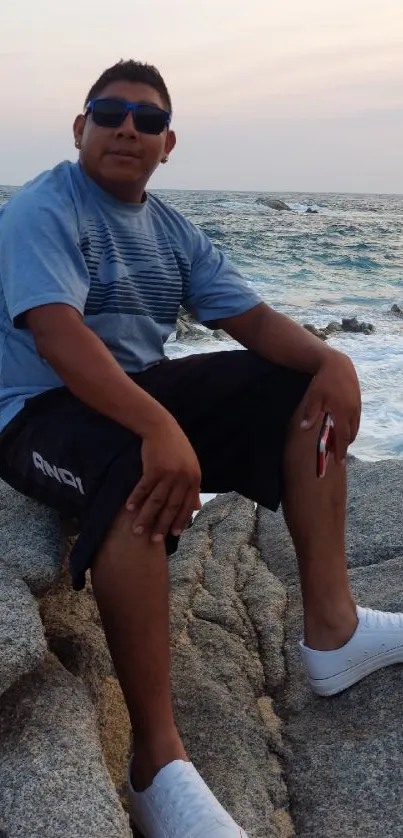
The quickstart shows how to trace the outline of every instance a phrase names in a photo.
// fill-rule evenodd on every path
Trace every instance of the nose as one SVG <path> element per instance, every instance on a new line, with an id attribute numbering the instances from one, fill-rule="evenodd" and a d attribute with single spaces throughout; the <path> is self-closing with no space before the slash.
<path id="1" fill-rule="evenodd" d="M 138 133 L 135 127 L 133 117 L 133 111 L 128 111 L 124 120 L 117 130 L 117 136 L 121 136 L 127 138 L 132 138 L 136 139 L 138 137 Z"/>

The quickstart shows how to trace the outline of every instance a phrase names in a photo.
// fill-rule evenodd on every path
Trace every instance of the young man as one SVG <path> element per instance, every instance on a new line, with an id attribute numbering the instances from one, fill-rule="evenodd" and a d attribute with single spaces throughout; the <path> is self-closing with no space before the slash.
<path id="1" fill-rule="evenodd" d="M 108 69 L 93 86 L 73 127 L 79 163 L 63 163 L 30 183 L 3 208 L 0 218 L 1 354 L 0 411 L 0 475 L 15 488 L 79 520 L 81 532 L 71 556 L 73 585 L 80 590 L 88 569 L 111 653 L 132 720 L 134 749 L 128 775 L 133 819 L 146 837 L 234 838 L 245 834 L 219 804 L 189 761 L 174 722 L 171 701 L 166 541 L 178 536 L 199 504 L 199 492 L 235 490 L 274 510 L 281 501 L 298 557 L 305 614 L 303 656 L 312 689 L 323 695 L 335 694 L 381 666 L 403 660 L 403 618 L 356 607 L 348 585 L 344 546 L 347 447 L 357 434 L 360 415 L 360 390 L 352 362 L 264 304 L 201 232 L 144 188 L 159 163 L 166 163 L 175 146 L 169 94 L 159 73 L 152 67 L 128 61 Z M 222 352 L 171 361 L 164 358 L 164 343 L 174 328 L 180 303 L 209 326 L 224 329 L 249 351 Z M 316 478 L 316 444 L 324 413 L 331 412 L 335 425 L 335 452 L 323 481 Z"/>

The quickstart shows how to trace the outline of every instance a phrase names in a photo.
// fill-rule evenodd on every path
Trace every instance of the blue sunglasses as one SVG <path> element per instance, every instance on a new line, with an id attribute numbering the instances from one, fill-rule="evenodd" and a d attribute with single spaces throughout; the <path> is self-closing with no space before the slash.
<path id="1" fill-rule="evenodd" d="M 91 114 L 92 120 L 99 127 L 117 128 L 122 125 L 128 113 L 131 112 L 135 129 L 141 133 L 153 135 L 159 135 L 169 126 L 171 119 L 171 114 L 154 104 L 142 102 L 138 103 L 131 103 L 119 98 L 101 98 L 90 100 L 87 104 L 86 115 Z"/>

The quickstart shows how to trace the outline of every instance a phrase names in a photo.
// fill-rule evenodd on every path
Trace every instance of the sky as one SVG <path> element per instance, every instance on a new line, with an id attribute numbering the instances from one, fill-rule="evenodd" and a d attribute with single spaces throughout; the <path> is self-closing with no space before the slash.
<path id="1" fill-rule="evenodd" d="M 116 0 L 104 4 L 99 0 L 14 0 L 0 5 L 0 184 L 19 185 L 63 159 L 77 159 L 70 126 L 92 84 L 104 69 L 124 57 L 154 63 L 162 72 L 173 99 L 178 144 L 167 165 L 158 169 L 152 180 L 153 188 L 259 190 L 271 191 L 403 193 L 403 0 L 178 0 Z"/>

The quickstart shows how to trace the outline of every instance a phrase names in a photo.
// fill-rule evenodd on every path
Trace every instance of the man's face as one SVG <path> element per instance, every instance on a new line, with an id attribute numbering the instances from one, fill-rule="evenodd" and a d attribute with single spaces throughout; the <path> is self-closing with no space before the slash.
<path id="1" fill-rule="evenodd" d="M 141 200 L 142 193 L 149 178 L 158 165 L 172 150 L 176 141 L 173 131 L 166 127 L 159 135 L 141 133 L 135 128 L 132 112 L 128 111 L 122 125 L 116 128 L 96 126 L 91 114 L 77 116 L 74 125 L 74 136 L 80 151 L 80 161 L 86 173 L 108 191 L 125 200 Z M 150 103 L 166 110 L 166 106 L 157 91 L 149 85 L 124 81 L 110 83 L 97 98 L 115 98 L 132 103 Z"/>

